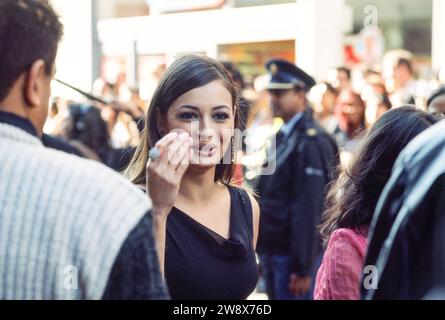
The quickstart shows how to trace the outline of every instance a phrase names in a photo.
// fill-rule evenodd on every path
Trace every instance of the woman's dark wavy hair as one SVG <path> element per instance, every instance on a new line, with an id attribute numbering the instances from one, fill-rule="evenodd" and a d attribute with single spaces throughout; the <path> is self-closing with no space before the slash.
<path id="1" fill-rule="evenodd" d="M 356 229 L 366 237 L 367 229 L 371 222 L 373 213 L 380 195 L 390 176 L 392 168 L 396 159 L 404 147 L 416 136 L 439 120 L 436 116 L 428 114 L 411 106 L 405 106 L 388 111 L 374 124 L 366 135 L 356 156 L 348 169 L 341 173 L 338 178 L 329 188 L 326 201 L 326 209 L 323 215 L 323 221 L 320 227 L 320 233 L 326 246 L 331 234 L 338 228 L 347 228 Z"/>

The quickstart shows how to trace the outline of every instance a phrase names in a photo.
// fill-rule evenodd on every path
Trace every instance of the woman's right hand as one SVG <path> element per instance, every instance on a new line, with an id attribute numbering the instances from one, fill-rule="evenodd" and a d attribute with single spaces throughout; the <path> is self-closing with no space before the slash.
<path id="1" fill-rule="evenodd" d="M 158 141 L 155 146 L 160 151 L 160 155 L 156 160 L 152 160 L 147 163 L 146 172 L 147 181 L 146 186 L 153 205 L 153 212 L 158 216 L 166 217 L 171 210 L 177 198 L 181 181 L 183 176 L 189 165 L 190 154 L 191 150 L 191 137 L 185 132 L 179 133 L 175 132 L 171 132 Z"/>
<path id="2" fill-rule="evenodd" d="M 185 131 L 179 134 L 176 132 L 171 132 L 158 141 L 155 146 L 159 150 L 160 155 L 157 159 L 149 161 L 146 166 L 146 188 L 151 200 L 153 206 L 152 210 L 155 236 L 161 273 L 164 274 L 166 230 L 167 218 L 177 198 L 181 181 L 184 174 L 189 165 L 191 146 L 191 138 Z"/>

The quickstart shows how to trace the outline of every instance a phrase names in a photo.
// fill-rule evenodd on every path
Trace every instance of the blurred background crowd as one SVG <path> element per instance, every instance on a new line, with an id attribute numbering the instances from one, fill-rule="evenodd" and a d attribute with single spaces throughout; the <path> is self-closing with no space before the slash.
<path id="1" fill-rule="evenodd" d="M 363 134 L 385 111 L 406 104 L 412 104 L 423 110 L 438 113 L 445 113 L 445 61 L 441 52 L 445 50 L 445 43 L 440 39 L 445 29 L 441 27 L 441 15 L 445 16 L 445 5 L 439 1 L 400 0 L 388 2 L 384 1 L 340 0 L 329 1 L 249 0 L 210 0 L 206 1 L 148 0 L 76 1 L 52 0 L 64 21 L 66 31 L 58 56 L 56 77 L 92 95 L 83 95 L 58 82 L 54 82 L 51 108 L 44 132 L 62 139 L 72 147 L 71 152 L 102 162 L 120 172 L 130 159 L 144 125 L 144 116 L 151 97 L 161 76 L 170 62 L 183 53 L 192 53 L 210 56 L 223 62 L 238 84 L 243 96 L 241 108 L 247 132 L 243 147 L 245 151 L 239 160 L 243 165 L 244 180 L 253 180 L 258 173 L 265 156 L 267 139 L 280 128 L 282 121 L 274 116 L 265 87 L 268 80 L 264 64 L 269 58 L 278 57 L 295 63 L 315 77 L 318 83 L 308 94 L 315 117 L 326 130 L 334 136 L 340 147 L 342 164 L 347 165 Z M 80 26 L 76 16 L 84 21 L 86 14 L 92 23 Z"/>

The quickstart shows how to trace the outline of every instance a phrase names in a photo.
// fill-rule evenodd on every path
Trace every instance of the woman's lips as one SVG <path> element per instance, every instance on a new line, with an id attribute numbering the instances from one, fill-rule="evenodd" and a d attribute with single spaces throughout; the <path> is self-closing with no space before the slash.
<path id="1" fill-rule="evenodd" d="M 196 146 L 192 147 L 193 150 L 201 156 L 208 157 L 212 157 L 217 151 L 217 146 L 213 145 L 203 145 L 199 146 Z"/>

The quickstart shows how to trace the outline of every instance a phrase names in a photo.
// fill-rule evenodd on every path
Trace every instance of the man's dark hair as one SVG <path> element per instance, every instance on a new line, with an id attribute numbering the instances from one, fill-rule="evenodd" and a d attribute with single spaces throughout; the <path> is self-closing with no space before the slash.
<path id="1" fill-rule="evenodd" d="M 413 70 L 412 63 L 409 59 L 403 58 L 399 58 L 396 62 L 396 66 L 400 66 L 404 65 L 408 70 L 411 73 L 409 74 L 413 74 Z"/>
<path id="2" fill-rule="evenodd" d="M 42 59 L 45 63 L 45 70 L 48 76 L 51 74 L 52 69 L 56 55 L 58 43 L 63 33 L 63 27 L 54 11 L 46 0 L 0 0 L 0 101 L 5 99 L 14 83 L 22 73 L 26 72 L 36 60 Z"/>
<path id="3" fill-rule="evenodd" d="M 337 72 L 344 72 L 346 75 L 349 81 L 350 79 L 351 81 L 351 71 L 348 67 L 342 66 L 336 68 Z"/>

